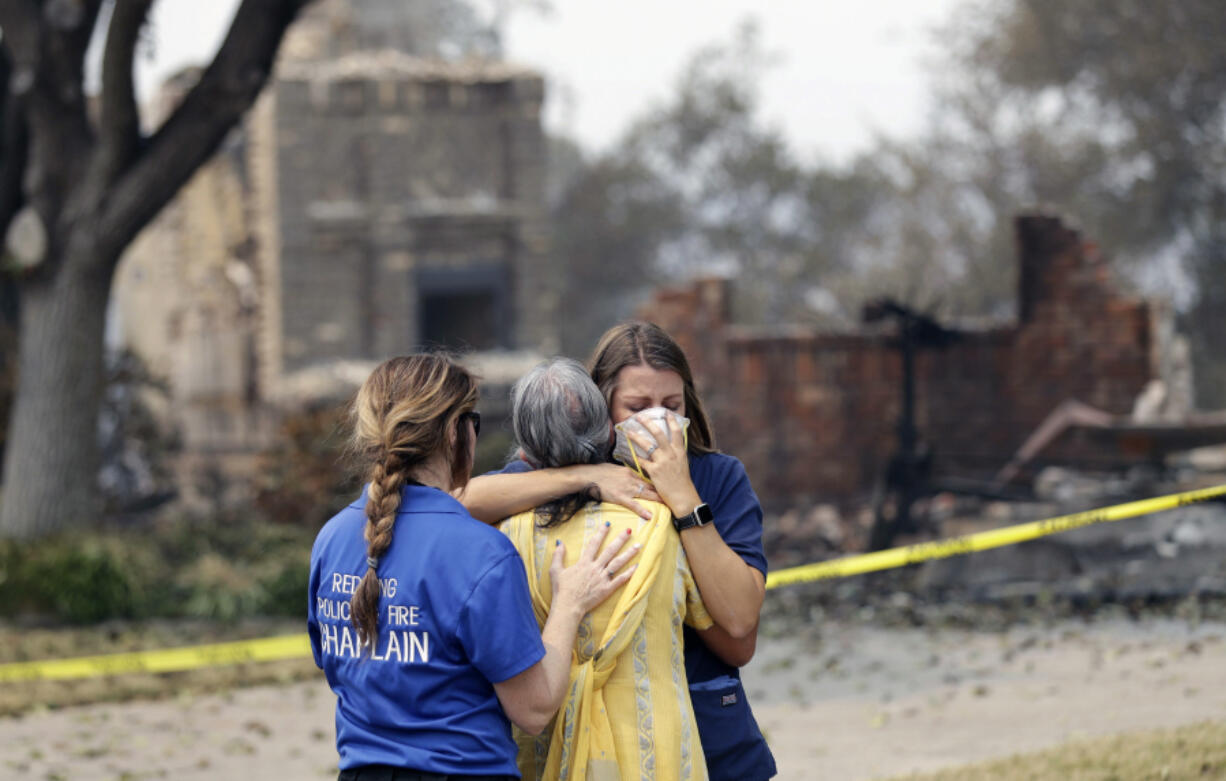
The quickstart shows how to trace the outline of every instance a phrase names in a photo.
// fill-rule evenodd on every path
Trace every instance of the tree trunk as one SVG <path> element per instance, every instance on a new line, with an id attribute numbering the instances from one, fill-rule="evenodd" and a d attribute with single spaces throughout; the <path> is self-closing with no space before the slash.
<path id="1" fill-rule="evenodd" d="M 28 538 L 45 535 L 66 527 L 86 525 L 98 510 L 98 414 L 104 382 L 104 333 L 110 283 L 114 264 L 90 255 L 98 250 L 76 249 L 55 273 L 22 284 L 17 387 L 5 456 L 0 536 Z M 70 242 L 81 248 L 86 242 Z"/>
<path id="2" fill-rule="evenodd" d="M 99 512 L 97 477 L 99 454 L 97 419 L 104 386 L 104 330 L 111 278 L 122 250 L 212 155 L 255 100 L 267 80 L 286 29 L 308 0 L 242 0 L 217 54 L 174 111 L 148 139 L 142 139 L 132 72 L 134 53 L 154 0 L 112 2 L 102 53 L 101 92 L 87 109 L 83 62 L 103 2 L 95 0 L 58 3 L 0 0 L 0 90 L 8 90 L 2 114 L 20 102 L 20 137 L 9 134 L 0 153 L 22 164 L 12 177 L 0 166 L 0 196 L 16 192 L 48 229 L 29 253 L 27 275 L 20 283 L 20 324 L 18 377 L 5 456 L 0 536 L 31 537 L 86 523 Z"/>

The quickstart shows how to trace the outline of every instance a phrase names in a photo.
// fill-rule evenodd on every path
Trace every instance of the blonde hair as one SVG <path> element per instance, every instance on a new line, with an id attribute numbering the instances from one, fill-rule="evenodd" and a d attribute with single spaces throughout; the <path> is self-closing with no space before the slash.
<path id="1" fill-rule="evenodd" d="M 360 638 L 372 649 L 378 632 L 380 590 L 377 572 L 379 560 L 391 545 L 395 520 L 401 501 L 401 492 L 412 471 L 442 452 L 450 465 L 452 488 L 465 486 L 472 468 L 469 427 L 462 424 L 464 416 L 475 408 L 478 396 L 477 380 L 465 369 L 443 354 L 426 353 L 388 359 L 374 370 L 358 392 L 351 410 L 354 450 L 368 466 L 369 486 L 366 507 L 367 570 L 351 599 L 351 621 Z M 457 432 L 453 445 L 450 432 Z"/>

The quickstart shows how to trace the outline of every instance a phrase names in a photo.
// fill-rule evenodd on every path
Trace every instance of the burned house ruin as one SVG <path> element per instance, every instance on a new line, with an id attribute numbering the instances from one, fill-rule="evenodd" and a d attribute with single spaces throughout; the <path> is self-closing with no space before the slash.
<path id="1" fill-rule="evenodd" d="M 988 329 L 962 329 L 951 342 L 915 354 L 915 426 L 931 447 L 934 470 L 990 480 L 1009 460 L 1030 434 L 1060 405 L 1071 398 L 1110 415 L 1128 415 L 1141 394 L 1155 378 L 1170 378 L 1168 404 L 1187 410 L 1191 400 L 1174 398 L 1191 383 L 1179 380 L 1171 315 L 1163 306 L 1121 294 L 1111 281 L 1106 260 L 1074 230 L 1053 217 L 1037 215 L 1018 218 L 1018 317 L 1014 323 Z M 726 280 L 704 280 L 688 288 L 660 291 L 641 313 L 672 332 L 687 351 L 710 407 L 720 444 L 743 460 L 765 505 L 777 508 L 808 503 L 848 501 L 869 494 L 896 447 L 903 368 L 891 331 L 870 329 L 847 333 L 765 333 L 729 322 Z M 1061 443 L 1063 457 L 1105 464 L 1120 453 L 1075 440 Z"/>

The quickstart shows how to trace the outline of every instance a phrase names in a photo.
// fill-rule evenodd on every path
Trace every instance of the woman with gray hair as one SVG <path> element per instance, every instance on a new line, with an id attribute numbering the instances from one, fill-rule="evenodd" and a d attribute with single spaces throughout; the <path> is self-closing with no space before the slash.
<path id="1" fill-rule="evenodd" d="M 646 520 L 620 505 L 600 502 L 594 485 L 508 519 L 501 527 L 524 559 L 536 618 L 543 625 L 548 615 L 553 592 L 549 563 L 556 545 L 565 545 L 565 551 L 580 550 L 581 543 L 609 528 L 639 549 L 632 578 L 601 606 L 585 616 L 575 645 L 566 700 L 552 724 L 538 737 L 519 735 L 518 767 L 527 779 L 585 778 L 594 781 L 646 778 L 673 781 L 708 778 L 690 700 L 683 661 L 682 623 L 702 630 L 713 626 L 692 577 L 668 508 L 659 503 L 645 502 L 652 517 Z M 611 449 L 613 429 L 604 397 L 580 363 L 560 357 L 537 366 L 516 384 L 511 395 L 514 432 L 523 458 L 538 469 L 605 462 Z"/>
<path id="2" fill-rule="evenodd" d="M 511 390 L 512 425 L 519 457 L 534 468 L 550 468 L 583 464 L 603 464 L 609 459 L 613 429 L 605 400 L 583 366 L 571 358 L 555 358 L 537 365 L 516 383 Z M 566 495 L 535 509 L 548 517 L 550 526 L 567 519 L 589 501 L 600 501 L 599 488 L 594 482 L 582 490 Z"/>

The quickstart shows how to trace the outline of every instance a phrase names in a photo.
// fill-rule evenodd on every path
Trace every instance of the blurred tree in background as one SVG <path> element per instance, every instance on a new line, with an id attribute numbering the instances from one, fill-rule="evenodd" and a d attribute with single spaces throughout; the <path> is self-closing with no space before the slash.
<path id="1" fill-rule="evenodd" d="M 559 317 L 567 326 L 560 330 L 562 352 L 585 359 L 603 330 L 632 311 L 639 297 L 658 282 L 653 263 L 659 248 L 682 229 L 683 221 L 675 191 L 639 161 L 614 152 L 577 165 L 568 180 L 560 183 L 556 198 L 550 201 L 554 251 L 566 269 L 561 283 Z M 556 138 L 550 142 L 550 166 L 554 167 L 554 160 L 577 153 L 575 146 Z"/>
<path id="2" fill-rule="evenodd" d="M 1226 45 L 1226 6 L 1213 0 L 1172 0 L 1160 3 L 1122 0 L 1063 3 L 1056 0 L 1015 0 L 979 6 L 967 19 L 958 52 L 967 81 L 977 73 L 995 109 L 980 111 L 996 135 L 1019 156 L 1011 173 L 1021 174 L 1020 194 L 1055 203 L 1084 222 L 1090 235 L 1133 266 L 1143 286 L 1171 293 L 1183 309 L 1197 370 L 1197 395 L 1201 406 L 1226 406 L 1226 362 L 1218 335 L 1226 318 Z"/>
<path id="3" fill-rule="evenodd" d="M 100 510 L 95 475 L 99 466 L 98 415 L 104 387 L 103 332 L 111 281 L 123 250 L 217 148 L 255 99 L 268 76 L 284 32 L 307 0 L 243 0 L 213 61 L 167 120 L 150 135 L 144 136 L 133 81 L 134 55 L 153 0 L 105 3 L 101 0 L 8 0 L 0 5 L 0 45 L 8 75 L 0 125 L 6 129 L 0 173 L 13 179 L 0 181 L 0 231 L 6 231 L 7 260 L 15 273 L 20 305 L 17 384 L 7 437 L 0 535 L 39 536 L 62 526 L 85 523 Z M 96 30 L 103 42 L 100 90 L 94 101 L 85 91 L 85 55 Z"/>
<path id="4" fill-rule="evenodd" d="M 735 315 L 741 322 L 769 325 L 797 322 L 844 327 L 856 324 L 862 301 L 883 294 L 942 317 L 1012 315 L 1016 274 L 1011 219 L 1020 210 L 1044 205 L 1074 218 L 1148 291 L 1172 295 L 1193 341 L 1201 405 L 1226 405 L 1226 361 L 1212 346 L 1226 303 L 1226 118 L 1225 6 L 1206 0 L 1059 3 L 1054 0 L 977 0 L 958 8 L 941 38 L 951 46 L 930 124 L 918 138 L 876 138 L 865 152 L 842 164 L 799 156 L 761 116 L 757 86 L 773 61 L 750 23 L 730 41 L 695 53 L 668 97 L 641 116 L 612 148 L 592 155 L 562 137 L 551 140 L 548 197 L 556 252 L 567 268 L 562 299 L 563 351 L 583 357 L 608 323 L 628 315 L 653 286 L 705 272 L 737 276 Z M 97 473 L 96 424 L 103 383 L 102 325 L 112 272 L 125 246 L 212 152 L 258 94 L 286 27 L 306 0 L 244 1 L 220 52 L 176 112 L 147 138 L 141 130 L 130 77 L 134 53 L 153 0 L 12 0 L 0 8 L 0 190 L 0 229 L 7 235 L 7 274 L 0 288 L 0 391 L 0 412 L 8 402 L 2 378 L 20 376 L 9 432 L 4 494 L 0 534 L 38 534 L 96 509 L 96 485 L 77 476 Z M 393 45 L 425 55 L 499 57 L 509 13 L 549 9 L 542 1 L 360 0 L 378 11 L 360 16 L 367 28 L 348 30 L 369 45 Z M 82 65 L 91 35 L 102 47 L 101 89 L 87 112 Z M 412 17 L 414 24 L 379 24 L 379 13 Z M 381 40 L 396 29 L 413 40 Z"/>
<path id="5" fill-rule="evenodd" d="M 729 45 L 709 47 L 693 56 L 670 99 L 646 113 L 612 150 L 576 167 L 555 213 L 557 247 L 575 272 L 570 353 L 582 355 L 605 324 L 628 313 L 651 284 L 703 272 L 736 275 L 736 317 L 751 324 L 806 323 L 853 325 L 863 300 L 883 294 L 939 316 L 1003 318 L 1014 314 L 1016 273 L 1011 219 L 1021 210 L 1050 207 L 1080 222 L 1086 237 L 1099 243 L 1142 290 L 1172 298 L 1193 344 L 1199 404 L 1226 407 L 1226 358 L 1213 344 L 1226 310 L 1226 39 L 1226 7 L 1211 0 L 1174 0 L 1164 3 L 1037 0 L 979 0 L 960 7 L 940 37 L 951 44 L 927 129 L 916 138 L 879 138 L 848 164 L 803 163 L 759 116 L 757 87 L 770 62 L 750 24 Z M 609 291 L 592 305 L 591 289 Z"/>
<path id="6" fill-rule="evenodd" d="M 760 117 L 758 87 L 771 62 L 752 24 L 744 25 L 730 44 L 706 47 L 691 58 L 669 99 L 645 113 L 610 152 L 566 166 L 571 173 L 554 209 L 555 246 L 571 271 L 567 352 L 581 356 L 609 323 L 625 315 L 659 282 L 713 273 L 736 276 L 734 318 L 751 324 L 813 323 L 845 327 L 857 324 L 861 301 L 885 293 L 925 309 L 941 306 L 961 314 L 1007 313 L 1012 302 L 1012 250 L 985 263 L 984 250 L 996 240 L 995 192 L 974 194 L 965 177 L 973 173 L 989 188 L 995 180 L 993 172 L 976 169 L 982 158 L 951 138 L 933 137 L 914 143 L 878 140 L 870 151 L 843 165 L 798 160 L 778 129 L 767 126 Z"/>
<path id="7" fill-rule="evenodd" d="M 659 283 L 712 273 L 738 276 L 736 317 L 754 323 L 781 324 L 804 317 L 815 279 L 831 269 L 851 269 L 851 252 L 865 215 L 873 172 L 807 168 L 794 158 L 779 130 L 764 126 L 758 115 L 758 83 L 770 60 L 759 44 L 755 26 L 746 24 L 731 44 L 710 46 L 693 55 L 672 94 L 663 104 L 650 108 L 609 151 L 589 159 L 564 139 L 552 142 L 550 165 L 561 177 L 550 192 L 555 248 L 568 270 L 563 306 L 567 309 L 563 348 L 568 354 L 585 356 L 607 325 L 627 315 Z"/>

